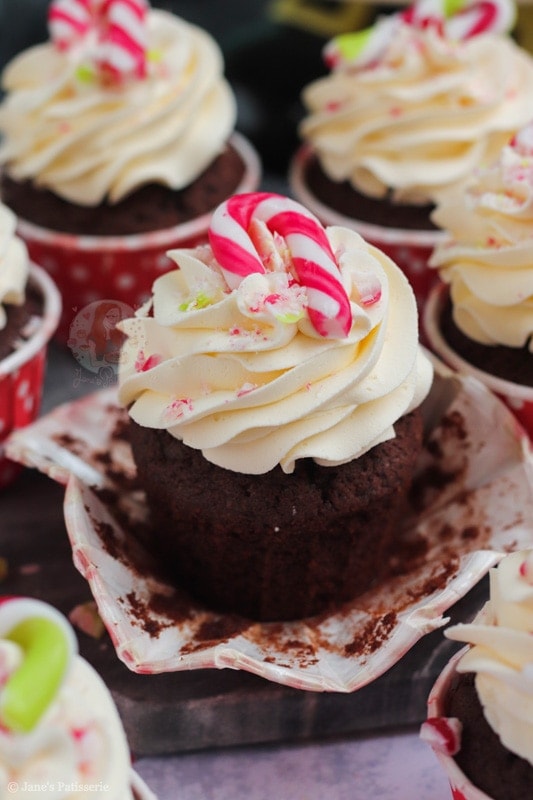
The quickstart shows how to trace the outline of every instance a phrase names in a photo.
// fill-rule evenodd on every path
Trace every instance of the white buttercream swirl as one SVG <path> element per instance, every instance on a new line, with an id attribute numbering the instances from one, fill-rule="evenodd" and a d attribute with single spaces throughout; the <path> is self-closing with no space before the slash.
<path id="1" fill-rule="evenodd" d="M 50 189 L 60 196 L 79 205 L 94 206 L 108 198 L 113 204 L 139 186 L 151 182 L 161 183 L 178 190 L 192 182 L 222 150 L 235 125 L 236 105 L 233 93 L 223 76 L 223 59 L 218 45 L 208 33 L 165 11 L 150 10 L 147 17 L 148 33 L 148 65 L 146 78 L 108 84 L 102 81 L 91 66 L 91 54 L 96 42 L 89 36 L 67 51 L 58 51 L 51 42 L 35 46 L 15 57 L 4 71 L 3 86 L 7 94 L 0 108 L 0 127 L 5 139 L 0 149 L 0 160 L 15 180 L 31 179 L 38 186 Z"/>
<path id="2" fill-rule="evenodd" d="M 381 197 L 390 192 L 397 201 L 420 203 L 433 202 L 451 187 L 464 181 L 475 167 L 493 160 L 513 133 L 529 121 L 533 104 L 533 59 L 507 36 L 486 34 L 463 41 L 449 41 L 431 28 L 423 29 L 400 23 L 383 57 L 364 70 L 342 61 L 330 74 L 307 86 L 302 95 L 308 114 L 301 124 L 300 133 L 316 153 L 325 172 L 334 181 L 350 181 L 356 189 L 367 195 Z"/>
<path id="3" fill-rule="evenodd" d="M 413 293 L 402 272 L 387 256 L 347 229 L 332 227 L 326 231 L 340 270 L 341 279 L 351 302 L 353 325 L 346 339 L 328 339 L 317 334 L 307 315 L 305 289 L 281 272 L 249 275 L 231 292 L 208 246 L 192 251 L 175 251 L 169 254 L 180 267 L 155 281 L 152 302 L 120 325 L 128 335 L 119 372 L 119 396 L 133 419 L 143 426 L 164 429 L 190 447 L 201 450 L 207 460 L 227 469 L 248 474 L 262 474 L 279 464 L 286 473 L 294 471 L 295 460 L 308 457 L 325 466 L 346 463 L 393 436 L 397 419 L 419 405 L 429 390 L 433 370 L 418 343 L 417 311 Z"/>
<path id="4" fill-rule="evenodd" d="M 0 795 L 9 787 L 16 786 L 16 796 L 27 800 L 36 796 L 44 796 L 58 800 L 132 800 L 130 755 L 126 739 L 118 713 L 108 690 L 95 670 L 83 659 L 76 656 L 62 688 L 33 731 L 27 734 L 15 733 L 0 728 Z M 12 642 L 4 640 L 0 642 L 0 676 L 3 682 L 19 664 L 22 657 L 20 648 Z"/>
<path id="5" fill-rule="evenodd" d="M 466 336 L 483 344 L 522 347 L 532 340 L 533 328 L 533 155 L 525 155 L 509 144 L 493 166 L 475 172 L 464 190 L 453 193 L 434 210 L 433 219 L 449 236 L 433 252 L 429 264 L 439 270 L 440 277 L 449 284 L 455 322 Z"/>
<path id="6" fill-rule="evenodd" d="M 5 306 L 23 304 L 25 299 L 25 292 L 29 271 L 29 259 L 26 247 L 20 238 L 15 235 L 16 225 L 16 216 L 5 206 L 0 203 L 0 330 L 4 329 L 7 319 Z"/>
<path id="7" fill-rule="evenodd" d="M 490 573 L 490 599 L 479 616 L 473 623 L 456 625 L 445 631 L 448 638 L 472 644 L 458 664 L 459 672 L 476 672 L 475 685 L 488 722 L 508 749 L 533 764 L 533 551 L 525 550 L 508 555 Z"/>

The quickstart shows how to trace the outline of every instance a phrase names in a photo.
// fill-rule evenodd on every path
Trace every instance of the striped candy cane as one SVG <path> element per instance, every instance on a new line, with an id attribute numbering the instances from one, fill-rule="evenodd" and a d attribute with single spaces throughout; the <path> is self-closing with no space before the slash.
<path id="1" fill-rule="evenodd" d="M 146 73 L 147 32 L 146 28 L 147 0 L 53 0 L 49 8 L 48 21 L 51 39 L 60 50 L 67 50 L 91 32 L 96 33 L 96 48 L 95 61 L 101 72 L 116 79 L 131 75 L 142 78 Z"/>
<path id="2" fill-rule="evenodd" d="M 146 58 L 147 42 L 146 17 L 148 6 L 146 0 L 104 0 L 100 12 L 103 21 L 104 29 L 98 60 L 101 67 L 116 78 L 128 75 L 135 75 L 142 78 L 146 73 Z"/>
<path id="3" fill-rule="evenodd" d="M 287 246 L 293 271 L 297 279 L 307 289 L 308 312 L 311 322 L 320 335 L 331 338 L 344 338 L 351 330 L 352 318 L 350 300 L 341 282 L 339 270 L 324 229 L 316 217 L 297 202 L 277 194 L 257 192 L 234 196 L 220 205 L 213 214 L 209 231 L 209 240 L 214 254 L 230 287 L 235 289 L 246 275 L 266 272 L 262 258 L 253 240 L 255 228 L 262 224 L 275 236 L 283 237 Z"/>
<path id="4" fill-rule="evenodd" d="M 93 27 L 93 0 L 53 0 L 49 7 L 48 14 L 48 23 L 51 39 L 59 49 L 65 50 L 71 47 L 73 43 L 82 38 Z"/>
<path id="5" fill-rule="evenodd" d="M 419 29 L 431 27 L 452 40 L 466 40 L 481 34 L 490 33 L 504 33 L 510 31 L 514 24 L 516 16 L 516 8 L 513 0 L 419 0 L 416 3 L 395 14 L 378 17 L 374 25 L 361 31 L 341 34 L 328 42 L 323 51 L 323 57 L 328 67 L 335 68 L 344 64 L 363 69 L 378 64 L 394 39 L 400 25 L 406 24 Z"/>

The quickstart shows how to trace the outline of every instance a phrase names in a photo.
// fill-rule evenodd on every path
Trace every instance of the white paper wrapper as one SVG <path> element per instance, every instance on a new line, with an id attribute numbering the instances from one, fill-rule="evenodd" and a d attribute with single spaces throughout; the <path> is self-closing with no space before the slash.
<path id="1" fill-rule="evenodd" d="M 215 667 L 241 669 L 285 685 L 315 691 L 351 692 L 368 684 L 394 665 L 421 637 L 446 623 L 445 611 L 469 591 L 505 552 L 533 545 L 533 461 L 527 439 L 507 408 L 478 381 L 455 375 L 439 364 L 434 386 L 424 407 L 429 440 L 419 464 L 418 511 L 408 523 L 404 535 L 421 554 L 412 560 L 410 569 L 328 615 L 288 623 L 259 623 L 213 612 L 195 603 L 162 577 L 134 534 L 146 516 L 143 492 L 124 489 L 124 482 L 136 474 L 127 443 L 113 432 L 126 415 L 117 405 L 113 388 L 60 407 L 28 428 L 13 435 L 7 445 L 10 458 L 38 469 L 66 485 L 65 518 L 76 566 L 86 578 L 120 659 L 135 673 L 155 673 Z"/>

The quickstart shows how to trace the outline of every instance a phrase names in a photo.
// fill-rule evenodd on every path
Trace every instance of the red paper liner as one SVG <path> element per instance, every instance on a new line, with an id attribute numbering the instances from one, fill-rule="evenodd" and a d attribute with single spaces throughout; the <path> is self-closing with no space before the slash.
<path id="1" fill-rule="evenodd" d="M 55 284 L 41 268 L 31 263 L 28 284 L 39 292 L 44 300 L 43 316 L 38 329 L 23 345 L 0 362 L 0 489 L 4 489 L 12 483 L 21 470 L 21 465 L 7 458 L 4 452 L 3 443 L 13 431 L 27 426 L 37 418 L 40 408 L 48 343 L 57 328 L 61 309 L 61 299 Z"/>

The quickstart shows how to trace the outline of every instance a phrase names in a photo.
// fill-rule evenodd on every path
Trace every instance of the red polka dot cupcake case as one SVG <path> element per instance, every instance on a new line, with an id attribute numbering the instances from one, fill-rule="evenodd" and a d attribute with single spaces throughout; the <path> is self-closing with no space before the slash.
<path id="1" fill-rule="evenodd" d="M 4 206 L 0 205 L 0 349 L 2 355 L 0 359 L 0 489 L 8 486 L 18 474 L 20 467 L 4 456 L 3 443 L 13 431 L 25 427 L 37 418 L 39 413 L 48 345 L 58 326 L 61 309 L 61 299 L 57 288 L 52 280 L 42 268 L 30 262 L 25 246 L 15 234 L 16 217 Z"/>

